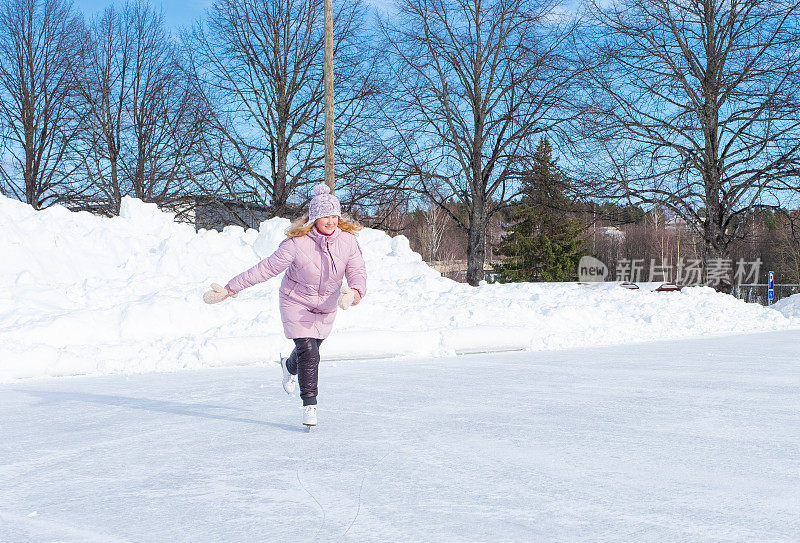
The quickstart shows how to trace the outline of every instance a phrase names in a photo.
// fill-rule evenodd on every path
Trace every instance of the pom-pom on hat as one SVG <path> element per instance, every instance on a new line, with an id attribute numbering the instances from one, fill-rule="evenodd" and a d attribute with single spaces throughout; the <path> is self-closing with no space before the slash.
<path id="1" fill-rule="evenodd" d="M 341 207 L 340 202 L 337 197 L 330 193 L 330 189 L 325 183 L 320 183 L 314 187 L 314 191 L 315 195 L 312 199 L 309 208 L 309 219 L 305 226 L 310 225 L 319 218 L 335 215 L 341 217 Z"/>

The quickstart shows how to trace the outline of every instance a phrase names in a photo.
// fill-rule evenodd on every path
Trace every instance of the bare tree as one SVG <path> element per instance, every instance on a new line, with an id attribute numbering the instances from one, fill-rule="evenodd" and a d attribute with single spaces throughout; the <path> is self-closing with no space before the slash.
<path id="1" fill-rule="evenodd" d="M 467 233 L 467 281 L 474 286 L 483 278 L 486 228 L 490 218 L 517 195 L 519 175 L 528 167 L 536 142 L 533 135 L 551 130 L 565 118 L 565 105 L 574 71 L 563 53 L 563 44 L 572 31 L 570 24 L 562 25 L 554 16 L 557 4 L 548 0 L 400 0 L 397 14 L 381 25 L 386 44 L 388 76 L 391 99 L 384 100 L 389 128 L 395 133 L 386 150 L 402 168 L 402 179 L 409 190 L 427 195 Z M 453 213 L 449 201 L 457 202 L 465 214 Z"/>
<path id="2" fill-rule="evenodd" d="M 0 6 L 0 120 L 3 154 L 0 164 L 0 180 L 4 191 L 40 210 L 58 200 L 63 193 L 73 166 L 69 159 L 69 145 L 77 127 L 75 106 L 76 91 L 74 83 L 73 63 L 79 48 L 78 40 L 82 32 L 82 21 L 68 0 L 4 0 Z"/>
<path id="3" fill-rule="evenodd" d="M 596 30 L 584 43 L 592 92 L 584 159 L 588 177 L 607 194 L 637 203 L 662 205 L 679 215 L 703 237 L 705 262 L 730 258 L 730 246 L 756 205 L 779 205 L 781 191 L 796 190 L 800 160 L 800 98 L 797 93 L 800 71 L 800 23 L 797 2 L 746 0 L 625 0 L 611 4 L 595 4 L 592 10 Z"/>
<path id="4" fill-rule="evenodd" d="M 423 258 L 427 263 L 436 260 L 439 250 L 442 243 L 444 234 L 451 219 L 440 207 L 434 204 L 430 204 L 427 209 L 421 210 L 422 220 L 417 226 L 417 237 L 419 241 Z"/>
<path id="5" fill-rule="evenodd" d="M 193 78 L 209 109 L 214 112 L 213 127 L 207 134 L 208 170 L 231 195 L 270 206 L 276 214 L 284 212 L 291 194 L 323 179 L 324 168 L 323 61 L 323 0 L 289 0 L 282 2 L 266 2 L 255 0 L 216 0 L 205 25 L 196 25 L 191 36 L 190 60 Z M 336 143 L 345 138 L 356 140 L 354 133 L 370 135 L 361 124 L 370 117 L 367 97 L 374 91 L 368 75 L 372 65 L 360 25 L 365 11 L 357 1 L 338 2 L 334 18 L 334 56 L 336 60 L 335 85 L 337 92 Z M 347 154 L 357 157 L 364 148 L 354 145 L 337 148 L 337 173 L 346 177 L 349 170 L 360 171 Z"/>
<path id="6" fill-rule="evenodd" d="M 796 211 L 792 212 L 785 210 L 781 210 L 775 215 L 776 222 L 772 242 L 776 272 L 785 278 L 783 282 L 788 282 L 800 284 L 800 212 Z"/>
<path id="7" fill-rule="evenodd" d="M 129 194 L 141 199 L 165 204 L 183 198 L 192 173 L 186 171 L 191 156 L 199 150 L 203 117 L 201 103 L 182 68 L 178 46 L 165 27 L 162 15 L 145 2 L 127 2 L 119 9 L 112 6 L 92 22 L 90 33 L 84 41 L 81 86 L 87 112 L 85 136 L 84 159 L 86 176 L 96 195 L 109 204 L 111 213 L 117 213 L 122 195 Z"/>
<path id="8" fill-rule="evenodd" d="M 109 206 L 108 213 L 117 213 L 122 196 L 128 191 L 120 174 L 120 158 L 123 136 L 127 131 L 128 117 L 125 113 L 128 96 L 126 89 L 130 74 L 131 40 L 132 29 L 125 22 L 125 11 L 110 5 L 103 14 L 93 20 L 83 40 L 80 84 L 87 110 L 85 130 L 81 132 L 87 147 L 80 150 L 85 164 L 85 172 L 90 185 L 90 198 L 108 202 Z"/>

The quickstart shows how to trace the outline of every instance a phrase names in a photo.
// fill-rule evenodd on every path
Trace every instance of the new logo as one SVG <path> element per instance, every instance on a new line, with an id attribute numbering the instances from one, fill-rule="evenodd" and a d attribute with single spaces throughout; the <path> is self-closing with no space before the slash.
<path id="1" fill-rule="evenodd" d="M 601 282 L 605 280 L 608 274 L 608 268 L 603 262 L 591 256 L 583 256 L 580 260 L 578 266 L 578 278 L 580 282 Z"/>

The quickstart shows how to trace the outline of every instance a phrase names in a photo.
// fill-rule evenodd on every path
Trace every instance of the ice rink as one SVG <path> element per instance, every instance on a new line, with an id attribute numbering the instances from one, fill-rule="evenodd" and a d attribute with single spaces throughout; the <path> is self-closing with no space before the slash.
<path id="1" fill-rule="evenodd" d="M 320 379 L 319 426 L 309 434 L 300 425 L 300 401 L 282 392 L 279 366 L 17 381 L 0 387 L 0 542 L 209 541 L 798 541 L 800 527 L 800 330 L 751 335 L 548 352 L 526 352 L 403 360 L 323 361 Z"/>

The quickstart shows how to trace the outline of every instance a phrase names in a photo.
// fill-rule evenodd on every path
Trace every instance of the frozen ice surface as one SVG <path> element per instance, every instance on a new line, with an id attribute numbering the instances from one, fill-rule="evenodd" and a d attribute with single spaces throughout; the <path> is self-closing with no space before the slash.
<path id="1" fill-rule="evenodd" d="M 0 541 L 62 542 L 157 541 L 443 541 L 798 541 L 800 528 L 800 331 L 788 330 L 754 335 L 567 350 L 413 359 L 326 362 L 321 368 L 319 426 L 309 434 L 301 427 L 299 402 L 283 393 L 279 366 L 17 381 L 0 387 Z"/>

